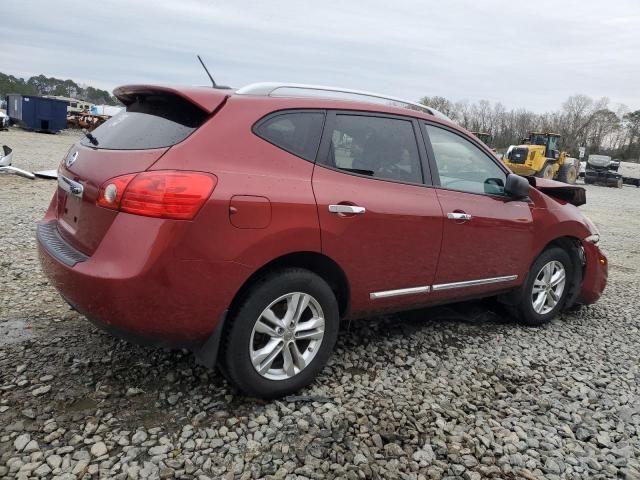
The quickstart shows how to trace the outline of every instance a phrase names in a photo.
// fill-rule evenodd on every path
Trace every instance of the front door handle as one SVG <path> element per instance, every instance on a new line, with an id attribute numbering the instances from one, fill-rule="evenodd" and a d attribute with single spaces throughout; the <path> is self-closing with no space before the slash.
<path id="1" fill-rule="evenodd" d="M 462 220 L 466 221 L 472 219 L 472 215 L 460 212 L 449 212 L 451 213 L 447 213 L 447 218 L 453 220 Z"/>
<path id="2" fill-rule="evenodd" d="M 330 213 L 345 214 L 364 214 L 367 208 L 359 206 L 342 204 L 333 204 L 328 206 L 328 210 Z"/>

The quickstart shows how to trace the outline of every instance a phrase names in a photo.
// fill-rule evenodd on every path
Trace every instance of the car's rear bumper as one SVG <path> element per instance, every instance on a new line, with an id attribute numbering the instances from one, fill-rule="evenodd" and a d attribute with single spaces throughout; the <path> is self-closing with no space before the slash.
<path id="1" fill-rule="evenodd" d="M 588 242 L 583 242 L 583 246 L 585 257 L 585 262 L 582 285 L 579 299 L 580 303 L 587 304 L 595 303 L 601 296 L 606 286 L 608 275 L 608 261 L 606 257 L 595 244 Z"/>
<path id="2" fill-rule="evenodd" d="M 55 219 L 45 217 L 38 227 L 38 250 L 43 270 L 53 285 L 67 301 L 93 323 L 110 332 L 136 342 L 196 349 L 211 337 L 238 289 L 249 274 L 247 268 L 234 262 L 187 258 L 176 243 L 181 241 L 173 227 L 164 220 L 120 214 L 111 226 L 96 251 L 90 257 L 74 250 L 59 235 L 55 235 Z"/>

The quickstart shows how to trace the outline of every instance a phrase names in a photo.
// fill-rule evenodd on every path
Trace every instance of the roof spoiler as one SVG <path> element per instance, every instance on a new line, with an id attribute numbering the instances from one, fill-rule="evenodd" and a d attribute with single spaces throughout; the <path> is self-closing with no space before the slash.
<path id="1" fill-rule="evenodd" d="M 138 84 L 120 86 L 113 90 L 114 96 L 126 106 L 134 102 L 137 95 L 145 95 L 163 93 L 180 97 L 195 105 L 208 113 L 215 111 L 230 95 L 230 90 L 214 89 L 210 87 L 177 87 L 153 85 Z"/>

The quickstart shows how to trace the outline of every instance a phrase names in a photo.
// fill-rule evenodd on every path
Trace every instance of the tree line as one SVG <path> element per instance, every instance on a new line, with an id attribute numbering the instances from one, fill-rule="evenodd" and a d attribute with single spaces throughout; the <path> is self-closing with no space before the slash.
<path id="1" fill-rule="evenodd" d="M 69 79 L 64 80 L 53 77 L 47 77 L 43 74 L 25 79 L 2 73 L 0 73 L 0 98 L 4 99 L 7 94 L 15 93 L 27 95 L 37 95 L 41 96 L 46 95 L 70 97 L 100 105 L 104 104 L 109 105 L 119 105 L 118 101 L 110 92 L 82 84 L 78 84 Z"/>
<path id="2" fill-rule="evenodd" d="M 474 103 L 463 101 L 453 102 L 441 96 L 424 97 L 419 102 L 437 109 L 468 130 L 475 132 L 485 132 L 491 134 L 491 145 L 501 150 L 515 144 L 520 144 L 530 131 L 554 132 L 562 135 L 561 145 L 573 158 L 578 156 L 578 147 L 585 146 L 588 153 L 606 154 L 618 159 L 639 161 L 640 153 L 640 110 L 631 111 L 624 105 L 611 106 L 609 98 L 593 99 L 585 95 L 573 95 L 564 102 L 558 110 L 540 114 L 522 108 L 509 110 L 500 102 L 493 104 L 485 99 Z"/>

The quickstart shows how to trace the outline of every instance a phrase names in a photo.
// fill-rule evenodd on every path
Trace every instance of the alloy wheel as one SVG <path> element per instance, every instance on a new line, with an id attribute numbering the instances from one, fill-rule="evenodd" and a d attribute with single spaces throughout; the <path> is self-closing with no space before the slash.
<path id="1" fill-rule="evenodd" d="M 323 312 L 317 300 L 311 295 L 300 292 L 292 292 L 278 298 L 265 308 L 255 323 L 250 337 L 249 350 L 251 361 L 256 371 L 262 376 L 271 380 L 286 380 L 296 375 L 309 365 L 319 350 L 325 333 L 325 321 Z"/>
<path id="2" fill-rule="evenodd" d="M 536 276 L 533 285 L 531 297 L 532 305 L 535 312 L 541 315 L 544 315 L 552 311 L 558 304 L 562 296 L 566 282 L 566 272 L 562 263 L 558 261 L 554 260 L 543 266 Z"/>

